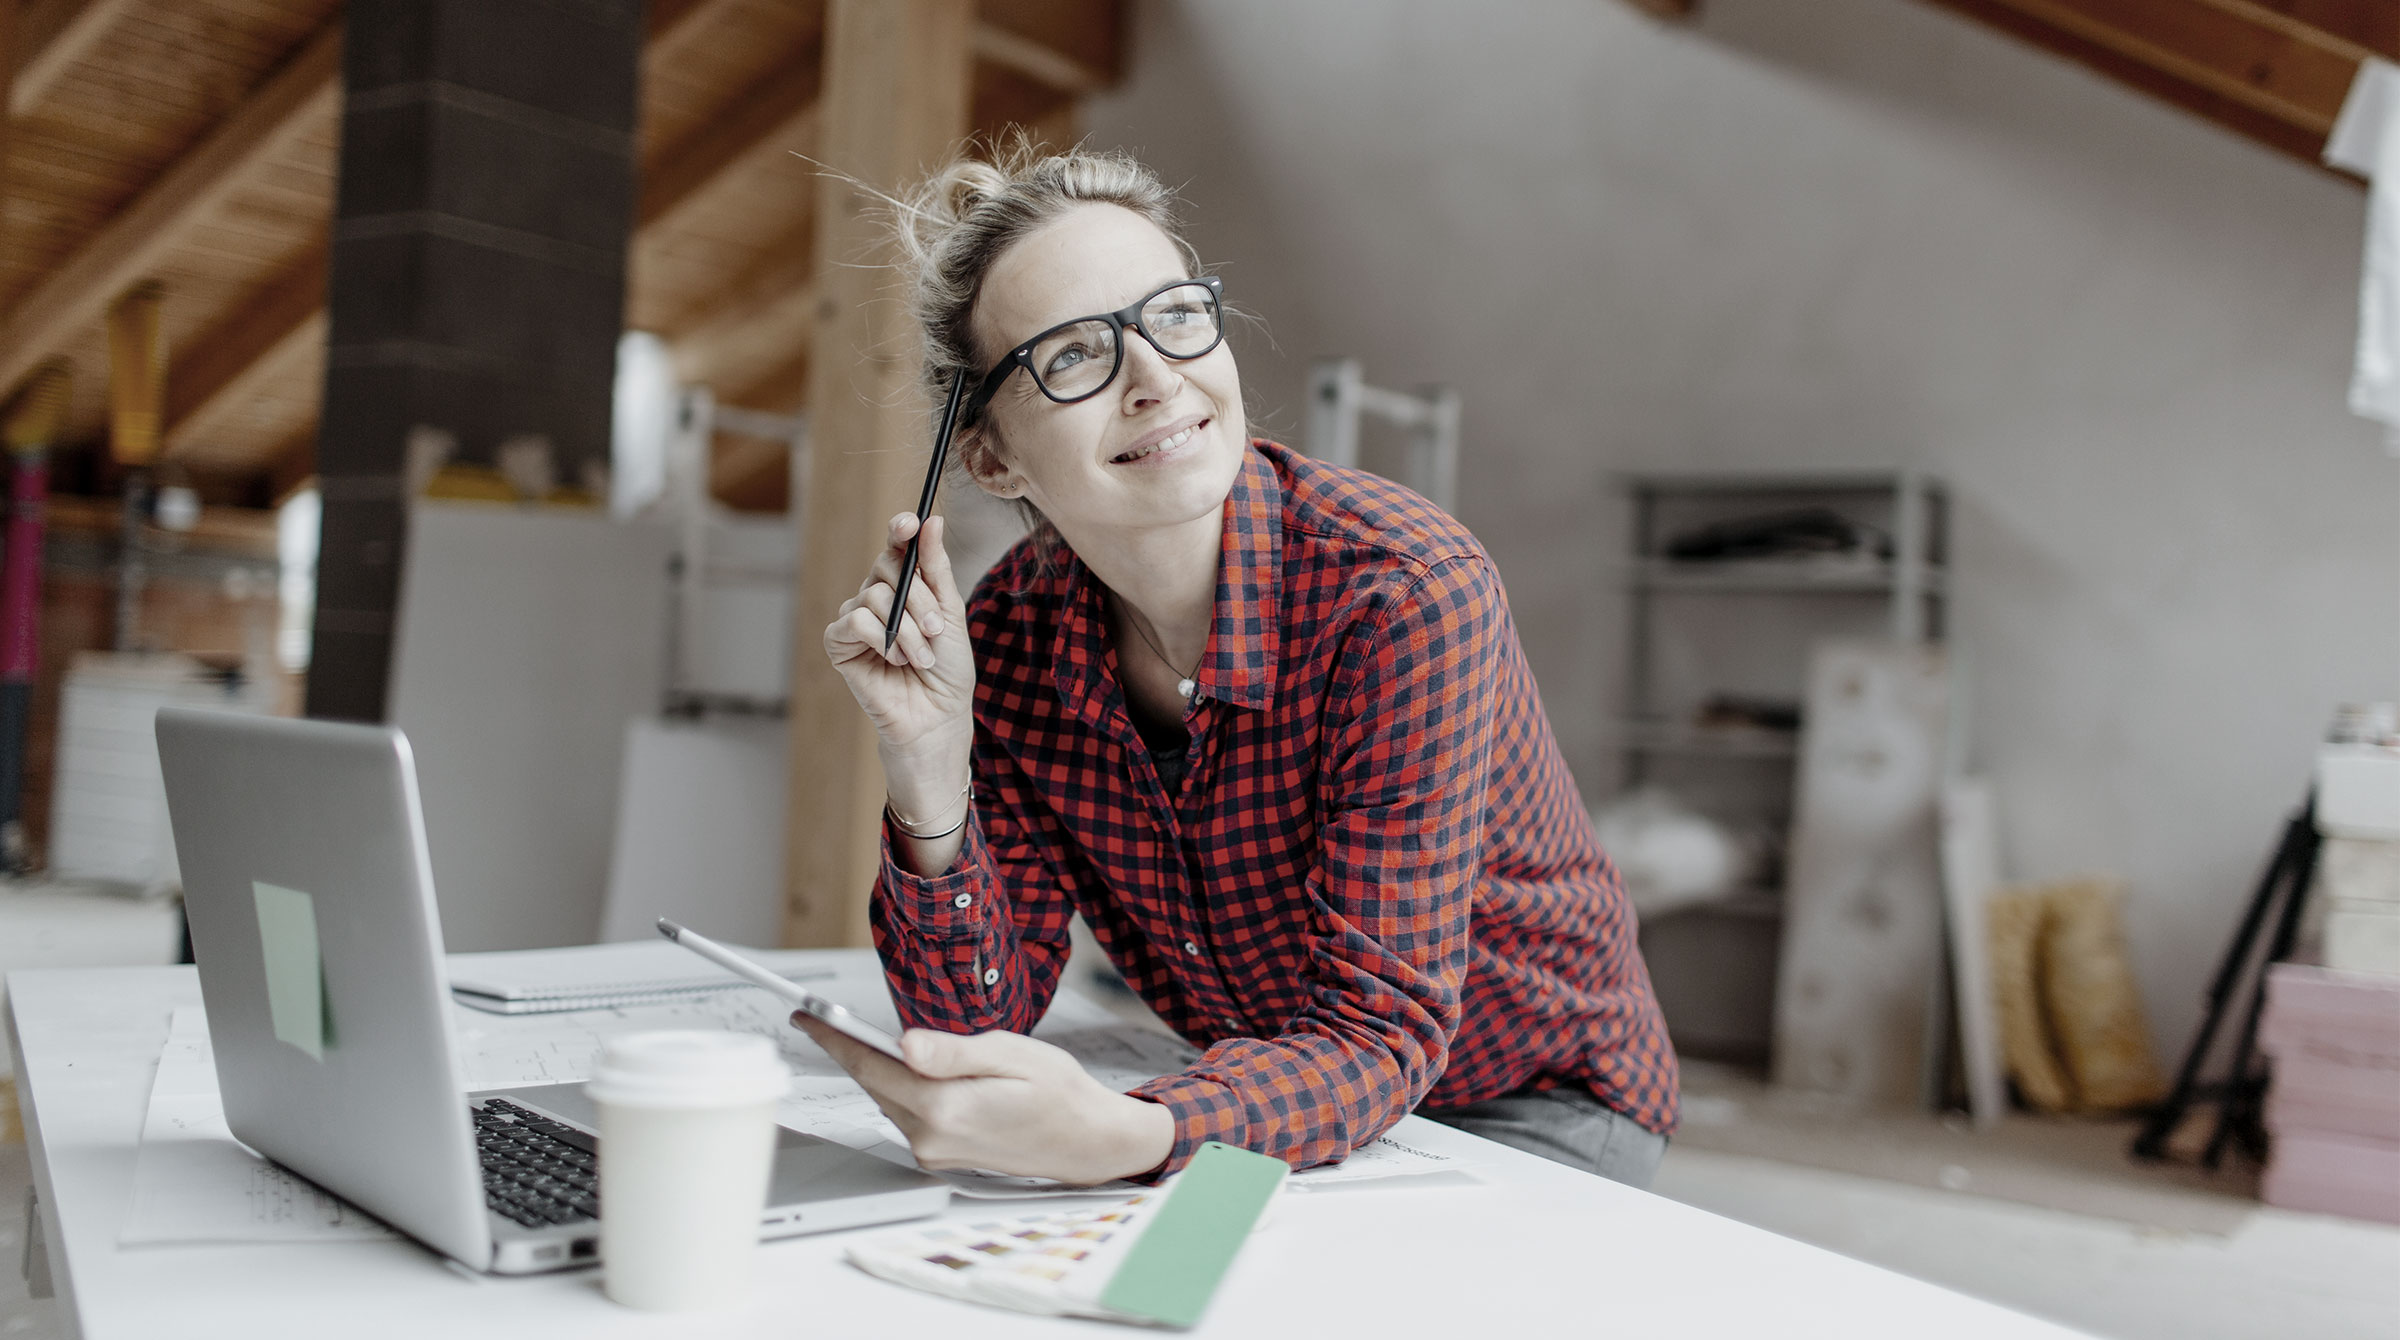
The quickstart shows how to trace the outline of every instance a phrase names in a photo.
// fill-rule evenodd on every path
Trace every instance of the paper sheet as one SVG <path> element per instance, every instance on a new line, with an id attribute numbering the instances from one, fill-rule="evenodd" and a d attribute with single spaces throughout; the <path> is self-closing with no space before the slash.
<path id="1" fill-rule="evenodd" d="M 176 1009 L 153 1089 L 136 1164 L 133 1208 L 119 1241 L 135 1243 L 332 1240 L 391 1236 L 381 1224 L 255 1155 L 232 1138 L 224 1120 L 204 1018 L 197 1006 Z M 794 1083 L 777 1116 L 785 1125 L 906 1166 L 915 1166 L 905 1138 L 858 1085 L 789 1023 L 784 1003 L 762 990 L 740 989 L 706 997 L 554 1015 L 501 1016 L 453 1007 L 454 1030 L 466 1083 L 474 1090 L 589 1079 L 605 1039 L 622 1032 L 662 1028 L 722 1028 L 770 1037 L 794 1072 Z M 1102 1084 L 1121 1090 L 1186 1067 L 1199 1053 L 1178 1037 L 1130 1022 L 1078 995 L 1062 994 L 1034 1035 L 1073 1053 Z M 1301 1189 L 1454 1170 L 1458 1162 L 1416 1147 L 1408 1137 L 1413 1118 L 1340 1164 L 1294 1174 L 1291 1187 Z M 1125 1182 L 1106 1188 L 1066 1187 L 1040 1179 L 961 1171 L 942 1175 L 964 1195 L 993 1201 L 1137 1191 Z M 896 1031 L 899 1023 L 870 964 L 846 969 L 830 990 L 871 1022 Z"/>
<path id="2" fill-rule="evenodd" d="M 496 1016 L 461 1009 L 454 1013 L 469 1085 L 476 1089 L 588 1079 L 605 1037 L 629 1030 L 676 1027 L 721 1028 L 773 1038 L 796 1078 L 777 1114 L 782 1124 L 906 1167 L 916 1166 L 905 1137 L 866 1093 L 805 1036 L 789 1026 L 783 1003 L 764 991 L 747 989 L 694 1000 L 543 1016 Z M 1061 994 L 1033 1035 L 1069 1051 L 1100 1083 L 1120 1091 L 1182 1069 L 1199 1056 L 1198 1050 L 1174 1035 L 1127 1021 L 1079 995 Z M 1458 1161 L 1411 1145 L 1404 1125 L 1338 1164 L 1296 1173 L 1290 1185 L 1302 1189 L 1458 1170 Z M 979 1199 L 1008 1200 L 1096 1194 L 1123 1194 L 1140 1188 L 1124 1181 L 1101 1187 L 1068 1187 L 1044 1179 L 965 1171 L 938 1172 L 961 1194 Z M 877 1026 L 897 1031 L 898 1019 L 876 985 L 838 996 Z"/>
<path id="3" fill-rule="evenodd" d="M 133 1203 L 118 1241 L 123 1244 L 356 1240 L 393 1237 L 392 1230 L 304 1180 L 264 1160 L 234 1139 L 226 1124 L 204 1016 L 198 1006 L 174 1009 L 168 1039 L 155 1077 L 135 1165 Z"/>

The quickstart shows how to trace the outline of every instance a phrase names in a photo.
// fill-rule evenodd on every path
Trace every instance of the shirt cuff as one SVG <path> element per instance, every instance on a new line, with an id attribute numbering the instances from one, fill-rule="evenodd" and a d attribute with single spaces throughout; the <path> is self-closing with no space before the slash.
<path id="1" fill-rule="evenodd" d="M 1170 1075 L 1151 1080 L 1129 1091 L 1129 1096 L 1157 1103 L 1168 1109 L 1175 1122 L 1175 1136 L 1168 1157 L 1158 1168 L 1133 1180 L 1147 1182 L 1159 1180 L 1182 1170 L 1203 1143 L 1214 1140 L 1244 1148 L 1242 1104 L 1231 1088 L 1219 1081 L 1187 1075 Z"/>
<path id="2" fill-rule="evenodd" d="M 983 905 L 989 897 L 988 856 L 977 821 L 970 818 L 959 855 L 948 870 L 937 876 L 920 876 L 897 863 L 889 818 L 882 827 L 882 884 L 887 909 L 914 934 L 932 939 L 979 937 L 984 928 Z"/>

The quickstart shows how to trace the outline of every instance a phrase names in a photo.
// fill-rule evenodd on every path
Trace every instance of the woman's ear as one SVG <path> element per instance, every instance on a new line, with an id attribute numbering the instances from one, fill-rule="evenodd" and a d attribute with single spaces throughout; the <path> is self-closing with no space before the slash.
<path id="1" fill-rule="evenodd" d="M 1019 498 L 1023 492 L 1023 482 L 993 448 L 993 439 L 986 426 L 979 424 L 959 431 L 954 443 L 961 466 L 978 486 L 993 496 L 1010 499 Z"/>

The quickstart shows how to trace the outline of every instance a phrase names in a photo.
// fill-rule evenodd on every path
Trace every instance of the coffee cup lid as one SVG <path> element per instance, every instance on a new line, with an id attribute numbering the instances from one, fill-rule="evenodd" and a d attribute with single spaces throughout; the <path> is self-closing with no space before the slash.
<path id="1" fill-rule="evenodd" d="M 686 1108 L 726 1106 L 775 1101 L 789 1090 L 790 1074 L 770 1039 L 755 1034 L 702 1030 L 668 1030 L 637 1033 L 609 1039 L 587 1092 L 595 1102 L 645 1107 Z"/>

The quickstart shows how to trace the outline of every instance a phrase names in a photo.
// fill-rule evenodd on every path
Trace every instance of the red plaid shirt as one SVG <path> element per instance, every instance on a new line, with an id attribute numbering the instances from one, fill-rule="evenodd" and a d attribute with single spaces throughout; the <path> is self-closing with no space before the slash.
<path id="1" fill-rule="evenodd" d="M 1205 1054 L 1187 1070 L 1133 1090 L 1175 1113 L 1174 1171 L 1207 1139 L 1280 1156 L 1298 1168 L 1343 1158 L 1419 1105 L 1456 1106 L 1532 1086 L 1579 1083 L 1651 1131 L 1670 1132 L 1676 1117 L 1677 1067 L 1635 940 L 1635 920 L 1552 737 L 1489 557 L 1463 527 L 1405 488 L 1259 440 L 1228 499 L 1213 630 L 1187 711 L 1190 767 L 1178 794 L 1167 793 L 1127 712 L 1095 577 L 1062 549 L 1046 572 L 1029 542 L 1006 554 L 971 596 L 967 622 L 977 658 L 974 820 L 957 863 L 939 878 L 912 875 L 886 857 L 872 909 L 876 941 L 903 1020 L 942 1031 L 1029 1030 L 1046 1010 L 1069 952 L 1068 917 L 1079 910 L 1133 990 Z"/>

